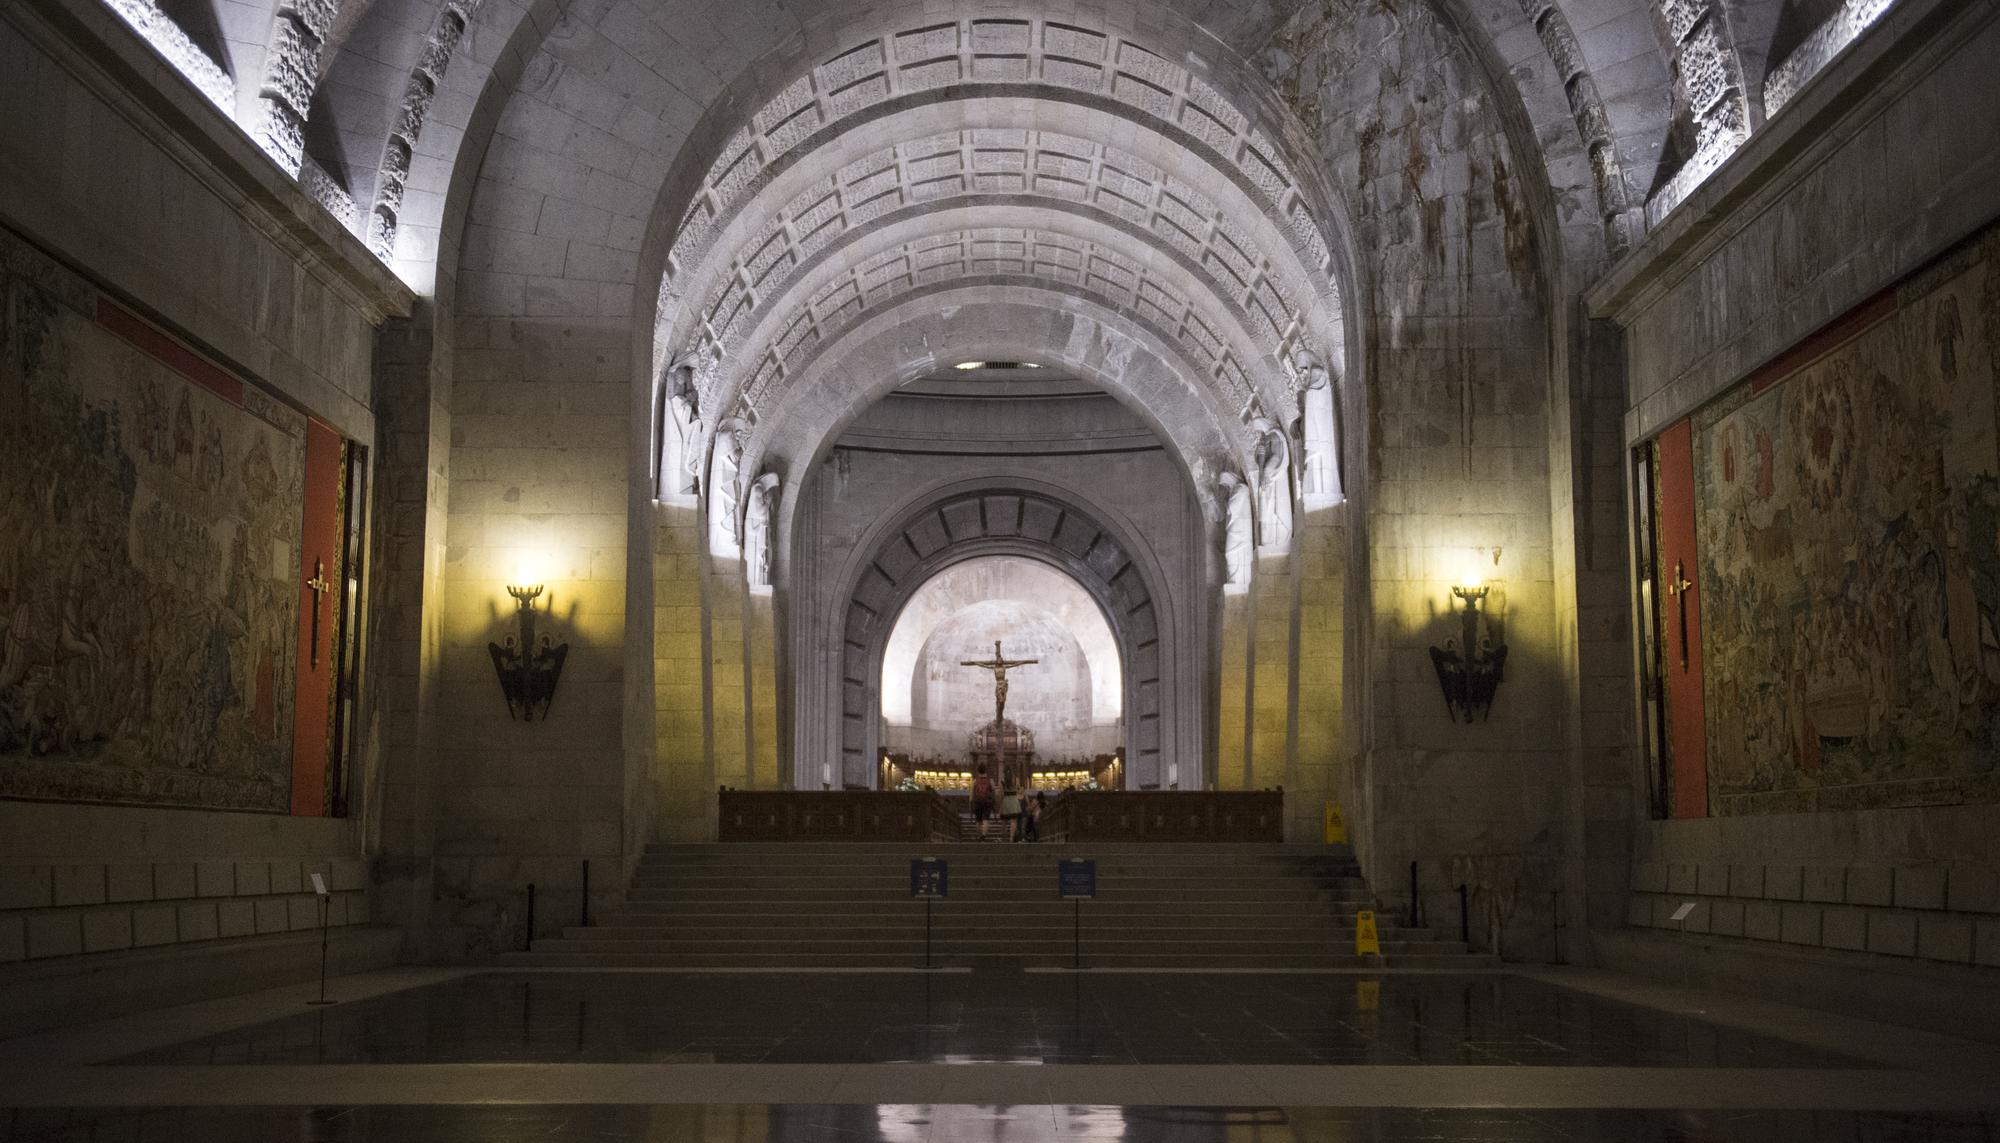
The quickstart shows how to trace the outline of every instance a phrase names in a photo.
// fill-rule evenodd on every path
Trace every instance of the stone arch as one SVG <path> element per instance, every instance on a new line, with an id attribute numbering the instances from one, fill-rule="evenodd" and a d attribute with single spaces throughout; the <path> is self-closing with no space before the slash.
<path id="1" fill-rule="evenodd" d="M 760 424 L 745 451 L 745 466 L 776 467 L 803 474 L 820 461 L 843 429 L 871 403 L 908 381 L 960 359 L 1025 359 L 1063 368 L 1113 394 L 1135 410 L 1170 448 L 1195 484 L 1224 467 L 1248 465 L 1253 443 L 1247 431 L 1205 389 L 1184 380 L 1196 370 L 1177 348 L 1112 310 L 1038 286 L 1014 283 L 970 282 L 904 300 L 857 323 L 840 345 L 829 347 Z"/>
<path id="2" fill-rule="evenodd" d="M 857 544 L 841 580 L 838 612 L 821 617 L 822 631 L 795 630 L 794 682 L 799 714 L 794 720 L 793 785 L 864 784 L 871 781 L 880 745 L 882 656 L 897 616 L 913 594 L 939 571 L 965 560 L 992 555 L 1016 555 L 1041 561 L 1070 575 L 1098 602 L 1117 639 L 1123 674 L 1128 773 L 1139 786 L 1163 786 L 1171 773 L 1185 781 L 1199 781 L 1202 731 L 1187 703 L 1166 704 L 1166 694 L 1200 693 L 1206 681 L 1206 656 L 1164 654 L 1166 647 L 1193 645 L 1191 629 L 1201 627 L 1155 588 L 1162 577 L 1150 554 L 1104 509 L 1071 492 L 1025 482 L 977 481 L 931 492 Z M 810 653 L 816 641 L 824 653 Z"/>

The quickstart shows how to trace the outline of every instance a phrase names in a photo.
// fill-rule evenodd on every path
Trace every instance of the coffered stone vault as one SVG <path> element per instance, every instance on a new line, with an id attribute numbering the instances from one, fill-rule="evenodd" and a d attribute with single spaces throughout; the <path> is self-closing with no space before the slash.
<path id="1" fill-rule="evenodd" d="M 1234 410 L 1217 403 L 1213 390 L 1187 380 L 1196 363 L 1184 357 L 1179 344 L 1097 302 L 1045 281 L 972 279 L 951 282 L 947 288 L 908 294 L 898 302 L 863 313 L 837 347 L 807 362 L 744 453 L 744 470 L 771 468 L 800 475 L 812 471 L 844 429 L 866 406 L 908 380 L 949 367 L 956 360 L 1018 356 L 1061 368 L 1118 396 L 1171 447 L 1193 488 L 1207 488 L 1220 470 L 1246 468 L 1251 436 Z M 788 481 L 777 551 L 787 560 L 796 481 Z"/>
<path id="2" fill-rule="evenodd" d="M 1116 303 L 1151 317 L 1194 346 L 1202 384 L 1214 384 L 1240 410 L 1259 392 L 1274 409 L 1287 404 L 1283 371 L 1272 366 L 1296 344 L 1337 360 L 1341 338 L 1330 248 L 1320 222 L 1271 136 L 1202 79 L 1125 40 L 1065 23 L 1036 19 L 977 19 L 893 34 L 844 52 L 793 82 L 728 140 L 678 224 L 663 272 L 653 351 L 656 369 L 673 356 L 694 358 L 705 410 L 768 405 L 794 351 L 827 341 L 830 322 L 875 300 L 878 284 L 930 284 L 953 274 L 1046 271 L 1065 283 L 1124 295 Z M 860 237 L 954 209 L 992 219 L 995 211 L 1090 219 L 1099 230 L 1087 243 L 1057 241 L 1050 234 L 939 236 L 863 258 Z M 818 263 L 852 279 L 794 292 L 802 272 Z M 786 323 L 763 345 L 746 342 L 742 329 L 761 318 Z M 1171 262 L 1184 269 L 1151 275 L 1147 265 Z"/>
<path id="3" fill-rule="evenodd" d="M 678 313 L 680 332 L 660 344 L 701 340 L 751 376 L 747 396 L 759 404 L 771 373 L 782 370 L 791 350 L 825 340 L 827 319 L 875 291 L 890 271 L 879 256 L 861 263 L 850 247 L 870 227 L 880 228 L 951 209 L 988 221 L 997 209 L 1030 218 L 1046 213 L 1091 219 L 1112 231 L 1086 251 L 1073 243 L 1060 253 L 1051 242 L 1012 255 L 1016 271 L 1050 271 L 1069 284 L 1099 283 L 1125 294 L 1135 310 L 1142 302 L 1172 328 L 1186 327 L 1216 355 L 1215 322 L 1233 320 L 1265 355 L 1302 340 L 1326 350 L 1302 325 L 1337 328 L 1337 300 L 1324 273 L 1308 272 L 1295 257 L 1303 243 L 1269 256 L 1263 250 L 1287 237 L 1258 214 L 1246 214 L 1241 190 L 1225 182 L 1219 201 L 1173 173 L 1112 146 L 1052 132 L 1006 128 L 982 128 L 934 135 L 886 147 L 818 180 L 773 211 L 752 210 L 742 217 L 764 219 L 725 262 L 671 276 L 663 288 L 661 322 Z M 815 263 L 850 269 L 852 284 L 820 286 L 800 305 L 796 283 Z M 764 359 L 744 331 L 761 316 L 790 320 Z M 926 281 L 941 277 L 940 260 L 911 251 L 907 271 Z M 1229 374 L 1241 400 L 1243 365 L 1219 358 L 1211 372 Z M 702 281 L 710 282 L 702 305 L 683 310 L 684 297 Z M 1159 262 L 1167 280 L 1145 282 L 1146 262 Z M 713 387 L 719 370 L 704 377 Z"/>

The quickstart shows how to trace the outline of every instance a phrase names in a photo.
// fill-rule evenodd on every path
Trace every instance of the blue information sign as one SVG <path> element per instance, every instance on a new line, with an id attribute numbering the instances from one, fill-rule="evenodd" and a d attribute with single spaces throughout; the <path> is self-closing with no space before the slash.
<path id="1" fill-rule="evenodd" d="M 910 869 L 911 897 L 916 898 L 943 898 L 947 896 L 948 884 L 948 874 L 947 861 L 939 858 L 927 857 L 912 859 Z"/>
<path id="2" fill-rule="evenodd" d="M 1059 897 L 1063 899 L 1094 899 L 1096 886 L 1096 864 L 1094 859 L 1064 859 L 1058 863 L 1058 877 Z"/>

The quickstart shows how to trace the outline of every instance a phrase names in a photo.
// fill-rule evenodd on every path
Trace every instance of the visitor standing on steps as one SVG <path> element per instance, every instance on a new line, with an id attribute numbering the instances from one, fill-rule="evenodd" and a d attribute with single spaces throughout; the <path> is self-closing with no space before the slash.
<path id="1" fill-rule="evenodd" d="M 1042 793 L 1034 792 L 1026 799 L 1022 815 L 1024 840 L 1030 842 L 1039 842 L 1039 821 L 1044 809 L 1044 801 Z"/>
<path id="2" fill-rule="evenodd" d="M 1022 801 L 1016 791 L 1010 786 L 1005 789 L 1000 804 L 1000 816 L 1007 828 L 1008 840 L 1017 842 L 1021 840 Z"/>
<path id="3" fill-rule="evenodd" d="M 981 840 L 986 837 L 988 821 L 993 817 L 995 807 L 993 782 L 986 772 L 986 767 L 982 764 L 977 768 L 972 787 L 972 809 Z"/>

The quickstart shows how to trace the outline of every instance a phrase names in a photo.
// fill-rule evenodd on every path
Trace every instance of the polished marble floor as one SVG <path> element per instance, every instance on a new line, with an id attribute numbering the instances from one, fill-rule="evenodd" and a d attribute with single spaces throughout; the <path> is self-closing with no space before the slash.
<path id="1" fill-rule="evenodd" d="M 1851 1143 L 1987 1143 L 2000 1138 L 2000 1114 L 1791 1111 L 1247 1108 L 923 1105 L 630 1105 L 603 1107 L 434 1106 L 301 1108 L 46 1109 L 0 1113 L 0 1143 L 150 1143 L 199 1139 L 207 1143 L 862 1143 L 1354 1143 L 1365 1140 L 1418 1140 L 1435 1143 L 1778 1143 L 1836 1140 Z"/>
<path id="2" fill-rule="evenodd" d="M 323 1009 L 131 1056 L 119 1062 L 165 1064 L 269 1064 L 546 1062 L 847 1064 L 856 1063 L 1499 1065 L 1622 1067 L 1870 1067 L 1863 1061 L 1681 1014 L 1647 1008 L 1516 975 L 1037 975 L 982 972 L 968 975 L 663 975 L 487 973 Z"/>
<path id="3" fill-rule="evenodd" d="M 2000 1140 L 2000 1045 L 1585 970 L 1323 975 L 1045 974 L 535 972 L 408 967 L 336 980 L 334 1008 L 308 1009 L 311 987 L 293 986 L 0 1041 L 0 1141 L 91 1143 L 982 1143 L 1540 1143 L 1544 1141 L 1944 1143 Z"/>

